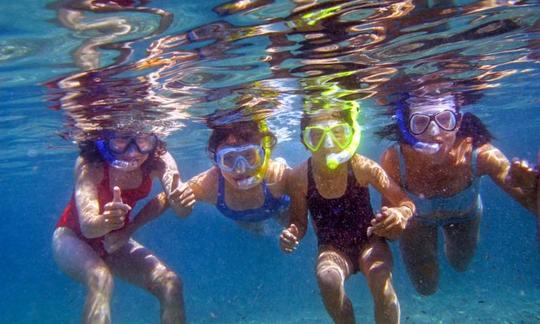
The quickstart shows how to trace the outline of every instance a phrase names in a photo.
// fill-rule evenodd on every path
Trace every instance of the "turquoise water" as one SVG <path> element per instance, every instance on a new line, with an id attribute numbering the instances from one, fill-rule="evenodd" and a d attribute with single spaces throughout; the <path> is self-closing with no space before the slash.
<path id="1" fill-rule="evenodd" d="M 104 39 L 120 27 L 80 31 L 62 26 L 56 16 L 62 7 L 74 10 L 67 1 L 55 3 L 29 0 L 1 4 L 0 19 L 0 157 L 1 236 L 3 265 L 0 271 L 0 321 L 7 323 L 79 323 L 84 299 L 84 288 L 61 273 L 53 262 L 50 244 L 53 229 L 73 190 L 73 164 L 78 152 L 72 141 L 116 120 L 127 123 L 137 120 L 155 123 L 167 136 L 168 147 L 186 179 L 212 166 L 205 151 L 209 132 L 201 118 L 225 109 L 223 123 L 240 117 L 234 105 L 242 96 L 263 100 L 269 124 L 281 140 L 273 155 L 285 157 L 294 166 L 309 156 L 298 140 L 300 84 L 315 83 L 321 89 L 337 83 L 346 99 L 361 100 L 363 136 L 359 152 L 377 161 L 389 143 L 379 141 L 372 133 L 391 121 L 379 113 L 386 108 L 383 98 L 393 95 L 401 72 L 423 76 L 423 80 L 442 78 L 455 81 L 454 90 L 479 97 L 462 109 L 476 113 L 497 137 L 494 144 L 509 157 L 518 156 L 534 161 L 540 145 L 539 124 L 540 7 L 536 2 L 460 1 L 455 4 L 407 7 L 408 2 L 320 1 L 321 6 L 302 8 L 292 1 L 277 1 L 233 14 L 218 14 L 220 1 L 148 2 L 145 6 L 173 14 L 172 22 L 157 33 L 159 15 L 141 11 L 94 12 L 81 10 L 87 23 L 123 18 L 131 29 L 96 49 L 99 60 L 90 74 L 73 54 L 89 42 Z M 136 234 L 138 240 L 152 250 L 183 278 L 188 321 L 195 323 L 324 323 L 331 322 L 321 302 L 314 274 L 316 243 L 312 230 L 294 255 L 283 255 L 278 248 L 277 235 L 257 236 L 241 230 L 210 206 L 199 204 L 189 219 L 179 220 L 171 211 Z M 403 323 L 540 323 L 540 254 L 535 219 L 486 178 L 481 184 L 485 208 L 478 251 L 467 273 L 455 273 L 441 256 L 440 290 L 431 297 L 420 297 L 410 284 L 394 242 L 394 284 L 400 300 Z M 112 305 L 113 323 L 157 323 L 160 305 L 151 295 L 117 280 Z M 357 275 L 347 282 L 347 291 L 355 307 L 357 322 L 373 322 L 372 300 L 362 275 Z M 140 63 L 149 57 L 151 43 L 171 43 L 153 57 L 169 62 L 145 68 Z M 114 99 L 136 108 L 136 115 L 110 109 Z M 333 15 L 324 16 L 325 9 L 338 5 Z M 308 13 L 321 17 L 318 22 L 306 19 Z M 141 98 L 149 98 L 149 105 L 136 106 Z M 257 112 L 242 106 L 245 116 Z M 118 48 L 129 48 L 125 59 Z M 379 196 L 373 195 L 374 206 L 378 206 Z"/>

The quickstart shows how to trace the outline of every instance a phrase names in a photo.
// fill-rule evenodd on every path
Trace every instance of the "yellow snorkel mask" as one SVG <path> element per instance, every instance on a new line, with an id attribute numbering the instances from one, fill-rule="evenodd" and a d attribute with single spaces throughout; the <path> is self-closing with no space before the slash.
<path id="1" fill-rule="evenodd" d="M 360 143 L 361 135 L 360 127 L 357 120 L 359 107 L 358 103 L 353 101 L 342 102 L 345 107 L 339 108 L 348 111 L 351 115 L 352 125 L 344 122 L 329 122 L 316 124 L 308 126 L 303 130 L 303 142 L 310 151 L 315 152 L 319 150 L 324 143 L 324 147 L 332 147 L 335 143 L 342 151 L 326 155 L 326 163 L 329 169 L 334 170 L 340 165 L 348 161 L 355 153 Z M 323 105 L 324 110 L 333 109 Z"/>

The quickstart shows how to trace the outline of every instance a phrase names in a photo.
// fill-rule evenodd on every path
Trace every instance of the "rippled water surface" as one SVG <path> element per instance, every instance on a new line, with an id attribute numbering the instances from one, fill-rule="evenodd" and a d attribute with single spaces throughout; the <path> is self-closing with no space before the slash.
<path id="1" fill-rule="evenodd" d="M 82 287 L 65 277 L 51 260 L 50 239 L 54 226 L 71 193 L 73 185 L 72 167 L 78 151 L 74 142 L 94 138 L 101 130 L 122 127 L 153 130 L 165 138 L 186 179 L 212 166 L 205 151 L 208 138 L 207 120 L 217 124 L 264 118 L 280 140 L 274 156 L 284 156 L 292 166 L 308 157 L 299 140 L 299 121 L 305 101 L 360 102 L 363 134 L 360 152 L 376 161 L 388 143 L 380 140 L 373 133 L 391 123 L 392 102 L 403 93 L 457 95 L 464 111 L 475 112 L 497 137 L 494 144 L 506 154 L 534 160 L 539 147 L 540 5 L 537 1 L 268 1 L 122 1 L 118 0 L 48 1 L 23 0 L 0 3 L 0 184 L 3 256 L 0 321 L 11 323 L 78 323 L 84 299 Z M 284 256 L 277 247 L 277 236 L 253 237 L 219 215 L 212 207 L 200 205 L 189 219 L 181 222 L 170 213 L 145 228 L 136 236 L 165 260 L 184 279 L 186 307 L 190 323 L 321 323 L 330 321 L 321 302 L 313 270 L 316 244 L 312 230 L 296 255 Z M 440 292 L 430 297 L 419 297 L 410 284 L 394 244 L 395 281 L 404 323 L 540 323 L 540 258 L 534 218 L 486 179 L 482 184 L 485 207 L 478 252 L 469 271 L 457 274 L 443 261 Z M 152 296 L 118 281 L 113 300 L 113 321 L 120 323 L 157 323 L 159 306 Z M 373 321 L 372 301 L 362 276 L 357 276 L 346 284 L 359 322 Z"/>

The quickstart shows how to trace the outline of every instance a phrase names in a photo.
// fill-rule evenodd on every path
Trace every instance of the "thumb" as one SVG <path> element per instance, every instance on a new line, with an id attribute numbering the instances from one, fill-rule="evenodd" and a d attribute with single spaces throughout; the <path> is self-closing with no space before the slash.
<path id="1" fill-rule="evenodd" d="M 113 189 L 113 202 L 117 202 L 122 203 L 121 190 L 118 186 L 115 186 Z"/>
<path id="2" fill-rule="evenodd" d="M 291 234 L 294 234 L 292 235 L 297 236 L 299 233 L 299 231 L 296 225 L 295 224 L 291 224 L 290 229 Z"/>

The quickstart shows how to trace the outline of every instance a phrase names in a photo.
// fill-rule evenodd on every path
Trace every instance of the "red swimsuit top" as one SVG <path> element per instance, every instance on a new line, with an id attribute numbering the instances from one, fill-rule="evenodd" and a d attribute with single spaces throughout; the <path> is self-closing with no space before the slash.
<path id="1" fill-rule="evenodd" d="M 106 254 L 102 243 L 103 237 L 88 239 L 83 236 L 80 227 L 78 210 L 75 202 L 74 193 L 56 225 L 56 227 L 66 227 L 72 230 L 82 239 L 86 241 L 98 252 L 102 255 Z M 148 171 L 144 171 L 143 167 L 143 178 L 140 186 L 132 189 L 123 189 L 121 193 L 122 201 L 134 209 L 136 202 L 148 196 L 152 188 L 152 180 Z M 110 187 L 109 168 L 108 164 L 104 162 L 103 178 L 97 187 L 99 206 L 99 213 L 103 212 L 104 205 L 113 200 L 113 192 Z M 127 213 L 123 228 L 129 223 L 129 219 L 130 213 Z"/>

